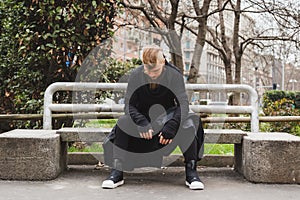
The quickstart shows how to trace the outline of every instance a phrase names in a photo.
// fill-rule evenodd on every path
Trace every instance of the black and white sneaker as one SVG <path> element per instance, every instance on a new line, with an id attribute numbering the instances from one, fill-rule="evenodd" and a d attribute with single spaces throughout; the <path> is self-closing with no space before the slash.
<path id="1" fill-rule="evenodd" d="M 202 190 L 204 189 L 204 185 L 201 181 L 199 177 L 198 178 L 194 177 L 192 179 L 188 180 L 185 181 L 186 186 L 190 187 L 189 188 L 189 189 L 194 190 Z"/>
<path id="2" fill-rule="evenodd" d="M 113 189 L 124 184 L 123 173 L 124 172 L 114 169 L 112 169 L 110 176 L 105 180 L 102 182 L 102 188 L 107 189 Z"/>
<path id="3" fill-rule="evenodd" d="M 204 189 L 204 185 L 200 179 L 197 172 L 197 165 L 195 160 L 190 160 L 192 161 L 187 162 L 185 166 L 186 178 L 185 184 L 191 189 L 194 190 L 202 190 Z"/>

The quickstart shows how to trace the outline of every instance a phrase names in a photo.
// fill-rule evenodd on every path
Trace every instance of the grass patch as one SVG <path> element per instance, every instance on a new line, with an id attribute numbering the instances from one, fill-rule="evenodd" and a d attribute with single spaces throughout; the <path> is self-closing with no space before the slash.
<path id="1" fill-rule="evenodd" d="M 91 128 L 111 128 L 116 124 L 117 120 L 118 119 L 103 119 L 99 120 L 90 120 L 90 121 L 86 123 L 86 127 Z"/>
<path id="2" fill-rule="evenodd" d="M 204 154 L 217 155 L 233 155 L 234 153 L 234 145 L 232 144 L 204 144 Z M 176 154 L 182 154 L 182 153 L 179 147 L 178 147 L 171 153 Z"/>
<path id="3" fill-rule="evenodd" d="M 92 143 L 92 144 L 87 146 L 83 148 L 79 148 L 75 146 L 71 146 L 68 148 L 68 152 L 103 152 L 103 149 L 101 144 L 97 143 Z"/>
<path id="4" fill-rule="evenodd" d="M 233 155 L 234 151 L 234 145 L 232 144 L 205 144 L 205 147 L 204 154 L 219 155 Z M 78 148 L 74 146 L 72 146 L 68 148 L 68 152 L 98 152 L 103 153 L 103 148 L 101 144 L 97 143 L 95 143 L 83 148 Z M 179 147 L 178 147 L 171 153 L 174 154 L 182 154 L 182 153 Z"/>
<path id="5" fill-rule="evenodd" d="M 205 144 L 204 150 L 204 154 L 223 155 L 233 155 L 234 153 L 234 144 Z"/>

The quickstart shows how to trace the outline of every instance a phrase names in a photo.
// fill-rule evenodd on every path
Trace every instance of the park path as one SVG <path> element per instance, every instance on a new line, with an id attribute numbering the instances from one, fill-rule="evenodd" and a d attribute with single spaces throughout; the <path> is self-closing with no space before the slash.
<path id="1" fill-rule="evenodd" d="M 190 191 L 184 184 L 184 167 L 174 167 L 153 171 L 143 170 L 139 172 L 125 174 L 125 185 L 113 190 L 105 189 L 101 189 L 101 182 L 106 178 L 109 173 L 109 169 L 103 168 L 99 170 L 95 170 L 93 166 L 70 166 L 69 170 L 65 172 L 56 179 L 51 181 L 33 181 L 8 181 L 0 180 L 0 200 L 95 200 L 99 199 L 104 200 L 126 199 L 131 200 L 154 200 L 162 199 L 183 200 L 187 199 L 190 200 L 194 199 L 203 200 L 236 200 L 295 200 L 300 199 L 300 185 L 256 184 L 248 182 L 230 168 L 199 168 L 199 174 L 205 184 L 205 190 L 201 191 Z"/>

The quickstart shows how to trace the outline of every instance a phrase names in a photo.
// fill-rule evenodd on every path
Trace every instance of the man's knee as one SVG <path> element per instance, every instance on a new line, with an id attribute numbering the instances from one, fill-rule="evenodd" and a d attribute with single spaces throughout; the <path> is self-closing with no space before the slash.
<path id="1" fill-rule="evenodd" d="M 119 118 L 117 122 L 117 125 L 120 130 L 125 133 L 129 135 L 134 136 L 137 134 L 137 127 L 133 121 L 132 121 L 131 117 L 127 115 L 124 115 L 120 117 Z"/>
<path id="2" fill-rule="evenodd" d="M 132 126 L 132 122 L 133 123 L 131 118 L 129 117 L 131 116 L 124 115 L 122 116 L 120 116 L 117 122 L 118 127 L 122 129 L 123 130 L 124 130 L 130 126 Z"/>

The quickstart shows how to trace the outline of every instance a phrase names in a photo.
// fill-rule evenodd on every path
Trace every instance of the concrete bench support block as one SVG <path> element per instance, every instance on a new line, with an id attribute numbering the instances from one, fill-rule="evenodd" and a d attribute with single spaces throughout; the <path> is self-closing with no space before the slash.
<path id="1" fill-rule="evenodd" d="M 63 156 L 66 151 L 66 146 L 60 142 L 60 137 L 55 131 L 47 130 L 29 130 L 17 129 L 1 134 L 0 135 L 0 179 L 21 180 L 50 180 L 55 178 L 66 168 L 65 163 L 67 159 Z"/>
<path id="2" fill-rule="evenodd" d="M 245 136 L 243 142 L 243 173 L 246 179 L 252 182 L 263 183 L 300 183 L 300 137 L 294 136 L 290 134 L 286 133 L 248 133 L 248 136 Z"/>

